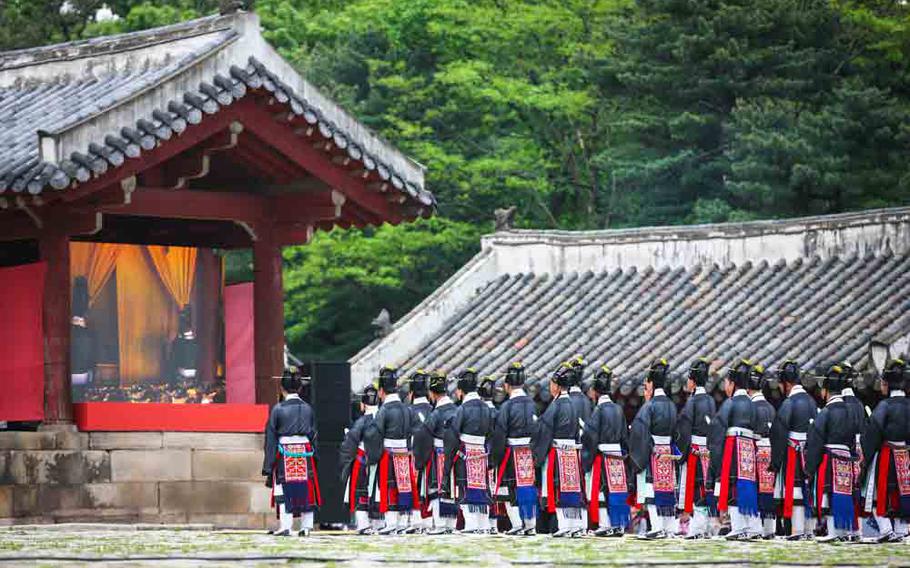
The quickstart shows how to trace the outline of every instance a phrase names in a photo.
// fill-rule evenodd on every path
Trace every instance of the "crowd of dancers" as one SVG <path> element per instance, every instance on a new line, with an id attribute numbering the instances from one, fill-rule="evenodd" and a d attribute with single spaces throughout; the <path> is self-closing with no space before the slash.
<path id="1" fill-rule="evenodd" d="M 482 534 L 620 537 L 701 539 L 721 535 L 730 540 L 774 539 L 836 541 L 895 542 L 907 537 L 910 503 L 910 403 L 905 394 L 910 372 L 902 359 L 889 360 L 881 374 L 882 398 L 872 410 L 853 394 L 854 371 L 848 363 L 831 364 L 821 380 L 822 408 L 801 384 L 801 370 L 795 361 L 782 362 L 775 374 L 784 397 L 777 408 L 764 398 L 769 376 L 763 367 L 743 358 L 728 369 L 722 385 L 727 397 L 719 406 L 705 388 L 711 369 L 708 359 L 697 359 L 688 370 L 687 399 L 680 409 L 665 393 L 669 367 L 666 359 L 656 359 L 647 371 L 643 404 L 629 425 L 622 407 L 610 399 L 612 371 L 604 365 L 583 382 L 585 362 L 578 356 L 562 364 L 548 382 L 551 399 L 544 409 L 526 392 L 525 368 L 517 361 L 506 370 L 503 383 L 506 396 L 497 406 L 493 401 L 493 383 L 470 368 L 458 373 L 452 393 L 444 373 L 418 370 L 408 377 L 405 397 L 397 370 L 388 366 L 360 394 L 361 415 L 348 431 L 340 453 L 345 500 L 358 534 Z M 267 426 L 263 472 L 272 488 L 279 522 L 278 536 L 295 533 L 294 517 L 302 519 L 301 535 L 310 534 L 314 511 L 321 503 L 314 447 L 316 432 L 312 408 L 299 397 L 300 378 L 288 373 L 281 380 L 286 399 L 273 408 Z"/>

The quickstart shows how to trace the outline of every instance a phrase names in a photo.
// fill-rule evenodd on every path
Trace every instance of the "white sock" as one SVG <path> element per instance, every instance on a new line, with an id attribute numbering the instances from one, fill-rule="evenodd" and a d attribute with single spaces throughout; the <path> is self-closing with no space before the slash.
<path id="1" fill-rule="evenodd" d="M 306 512 L 301 514 L 301 529 L 312 530 L 314 523 L 314 512 Z"/>
<path id="2" fill-rule="evenodd" d="M 729 506 L 729 512 L 731 523 L 731 534 L 742 534 L 748 532 L 748 520 L 746 516 L 741 514 L 737 506 Z"/>
<path id="3" fill-rule="evenodd" d="M 791 535 L 801 535 L 806 534 L 805 510 L 803 506 L 799 505 L 794 505 L 791 520 Z"/>
<path id="4" fill-rule="evenodd" d="M 704 535 L 707 533 L 708 525 L 708 513 L 706 507 L 694 507 L 692 515 L 690 519 L 688 534 L 689 536 Z"/>
<path id="5" fill-rule="evenodd" d="M 389 528 L 397 528 L 399 525 L 399 512 L 395 511 L 389 511 L 385 513 L 385 526 Z"/>
<path id="6" fill-rule="evenodd" d="M 524 527 L 524 523 L 520 517 L 520 512 L 518 506 L 512 505 L 506 505 L 507 514 L 509 518 L 512 528 L 515 529 Z"/>
<path id="7" fill-rule="evenodd" d="M 598 528 L 607 528 L 611 527 L 611 522 L 609 516 L 609 512 L 607 508 L 601 507 L 599 509 L 599 517 Z"/>
<path id="8" fill-rule="evenodd" d="M 292 531 L 294 519 L 292 514 L 287 511 L 285 504 L 278 504 L 279 510 L 279 522 L 280 524 L 279 531 L 283 531 L 287 530 L 288 532 Z"/>
<path id="9" fill-rule="evenodd" d="M 657 509 L 656 505 L 647 505 L 648 514 L 651 526 L 651 531 L 666 530 L 666 528 L 664 525 L 664 517 L 658 515 Z"/>
<path id="10" fill-rule="evenodd" d="M 902 536 L 906 536 L 908 533 L 908 523 L 901 519 L 895 519 L 893 523 L 894 529 L 895 534 Z"/>
<path id="11" fill-rule="evenodd" d="M 762 520 L 763 529 L 762 534 L 766 536 L 774 535 L 776 531 L 776 518 L 772 517 L 770 518 L 766 518 Z"/>
<path id="12" fill-rule="evenodd" d="M 355 511 L 355 522 L 356 530 L 360 531 L 365 529 L 370 526 L 370 520 L 367 512 L 358 510 L 359 511 Z"/>

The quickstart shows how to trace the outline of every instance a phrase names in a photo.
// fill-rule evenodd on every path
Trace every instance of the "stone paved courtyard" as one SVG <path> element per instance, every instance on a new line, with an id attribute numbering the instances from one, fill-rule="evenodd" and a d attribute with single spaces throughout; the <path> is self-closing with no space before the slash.
<path id="1" fill-rule="evenodd" d="M 712 565 L 885 566 L 891 567 L 910 566 L 910 542 L 891 546 L 774 542 L 730 543 L 720 540 L 689 542 L 679 540 L 648 542 L 629 538 L 557 540 L 546 537 L 521 538 L 464 536 L 431 537 L 421 536 L 370 538 L 331 532 L 314 533 L 309 539 L 272 537 L 257 531 L 232 531 L 206 530 L 202 527 L 164 529 L 148 526 L 52 525 L 41 527 L 8 527 L 0 529 L 0 563 L 10 565 L 43 566 L 62 565 L 73 566 L 115 563 L 119 566 L 153 565 L 158 566 L 260 566 L 289 563 L 360 567 L 377 564 L 392 566 L 414 563 L 499 566 L 508 565 Z"/>

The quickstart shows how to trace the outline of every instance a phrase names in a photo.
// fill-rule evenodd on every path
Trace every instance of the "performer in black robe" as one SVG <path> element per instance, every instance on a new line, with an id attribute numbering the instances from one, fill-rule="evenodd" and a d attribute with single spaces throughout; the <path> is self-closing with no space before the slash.
<path id="1" fill-rule="evenodd" d="M 605 364 L 596 372 L 590 389 L 597 395 L 596 406 L 585 424 L 582 435 L 583 453 L 583 466 L 588 475 L 588 520 L 597 527 L 593 535 L 607 537 L 621 537 L 630 523 L 630 508 L 628 502 L 628 474 L 626 463 L 628 452 L 628 428 L 622 408 L 609 398 L 613 373 Z"/>
<path id="2" fill-rule="evenodd" d="M 839 363 L 846 375 L 846 387 L 842 389 L 841 396 L 847 408 L 852 425 L 858 432 L 855 439 L 854 450 L 856 458 L 854 462 L 854 476 L 855 484 L 854 493 L 855 507 L 858 517 L 863 519 L 860 523 L 864 522 L 869 515 L 865 510 L 862 496 L 863 484 L 862 474 L 865 464 L 862 451 L 861 436 L 865 430 L 871 410 L 856 396 L 853 387 L 861 378 L 858 372 L 848 360 Z M 859 530 L 860 536 L 852 535 L 851 540 L 855 541 L 860 539 L 863 531 Z"/>
<path id="3" fill-rule="evenodd" d="M 483 402 L 490 408 L 494 429 L 490 436 L 487 446 L 489 450 L 488 455 L 488 486 L 491 497 L 491 502 L 488 513 L 489 519 L 489 531 L 492 535 L 498 532 L 498 520 L 508 518 L 505 510 L 505 488 L 502 489 L 502 495 L 498 495 L 497 482 L 498 475 L 497 473 L 499 461 L 494 456 L 492 452 L 492 446 L 495 433 L 495 423 L 498 412 L 494 400 L 496 393 L 496 377 L 489 375 L 480 379 L 477 389 L 477 393 Z"/>
<path id="4" fill-rule="evenodd" d="M 577 355 L 566 362 L 570 370 L 571 384 L 568 392 L 573 405 L 579 418 L 579 429 L 581 430 L 592 412 L 593 407 L 592 402 L 582 389 L 583 377 L 585 369 L 587 364 L 581 355 Z"/>
<path id="5" fill-rule="evenodd" d="M 506 534 L 513 535 L 536 535 L 536 521 L 538 505 L 538 492 L 536 484 L 536 470 L 534 464 L 533 448 L 538 432 L 534 401 L 524 392 L 525 370 L 521 362 L 514 362 L 507 370 L 504 383 L 508 397 L 498 409 L 491 445 L 491 453 L 498 466 L 494 493 L 498 499 L 504 499 L 511 528 Z"/>
<path id="6" fill-rule="evenodd" d="M 705 387 L 709 376 L 710 362 L 705 358 L 699 358 L 691 365 L 688 375 L 687 388 L 690 394 L 679 416 L 676 442 L 681 455 L 678 508 L 691 516 L 686 539 L 708 538 L 714 531 L 710 519 L 718 517 L 712 484 L 708 485 L 710 462 L 710 450 L 708 442 L 711 427 L 716 411 L 716 405 L 713 397 L 706 392 Z"/>
<path id="7" fill-rule="evenodd" d="M 300 377 L 295 373 L 286 372 L 281 378 L 281 386 L 285 399 L 272 408 L 265 430 L 265 442 L 262 474 L 267 477 L 267 484 L 273 489 L 273 502 L 278 515 L 280 526 L 275 535 L 288 537 L 293 529 L 293 519 L 298 516 L 301 520 L 300 536 L 307 536 L 312 528 L 314 513 L 322 503 L 314 454 L 317 434 L 313 409 L 299 397 Z"/>
<path id="8" fill-rule="evenodd" d="M 81 402 L 82 389 L 90 383 L 95 365 L 95 348 L 93 334 L 88 325 L 89 295 L 86 277 L 80 276 L 74 279 L 73 284 L 71 314 L 71 358 L 70 362 L 71 382 L 74 388 L 74 402 Z"/>
<path id="9" fill-rule="evenodd" d="M 394 368 L 385 367 L 380 371 L 379 384 L 379 396 L 382 403 L 373 421 L 366 429 L 366 449 L 370 464 L 379 464 L 375 481 L 376 485 L 373 494 L 378 503 L 378 511 L 384 515 L 385 525 L 378 533 L 382 534 L 405 533 L 416 530 L 409 525 L 411 511 L 420 506 L 416 475 L 410 444 L 413 433 L 413 417 L 408 407 L 402 402 L 398 393 L 398 374 Z"/>
<path id="10" fill-rule="evenodd" d="M 354 423 L 346 434 L 340 450 L 340 463 L 342 467 L 341 479 L 345 484 L 345 502 L 353 516 L 357 533 L 363 535 L 374 534 L 381 526 L 382 519 L 375 501 L 371 499 L 370 490 L 372 486 L 369 481 L 376 476 L 376 465 L 368 466 L 365 446 L 363 442 L 364 433 L 376 414 L 379 402 L 377 389 L 373 385 L 369 385 L 362 391 L 360 406 L 362 414 Z"/>
<path id="11" fill-rule="evenodd" d="M 538 437 L 533 446 L 536 463 L 542 466 L 542 498 L 548 513 L 557 515 L 557 530 L 553 533 L 553 537 L 582 536 L 587 530 L 584 514 L 584 498 L 579 450 L 579 417 L 567 391 L 572 382 L 571 368 L 563 364 L 549 382 L 549 393 L 552 399 L 538 421 L 539 430 Z"/>
<path id="12" fill-rule="evenodd" d="M 758 506 L 755 433 L 756 415 L 752 401 L 747 392 L 753 365 L 749 360 L 740 360 L 726 377 L 724 387 L 729 398 L 721 405 L 713 422 L 709 441 L 711 452 L 711 477 L 718 482 L 718 511 L 729 511 L 732 531 L 725 537 L 730 541 L 760 536 L 761 531 Z"/>
<path id="13" fill-rule="evenodd" d="M 882 375 L 881 385 L 882 393 L 888 397 L 878 403 L 869 420 L 862 436 L 862 448 L 865 460 L 868 465 L 866 481 L 865 508 L 867 512 L 873 514 L 878 525 L 881 542 L 896 542 L 906 537 L 910 518 L 910 422 L 910 400 L 905 395 L 905 390 L 910 373 L 905 362 L 900 359 L 894 359 L 887 364 Z"/>
<path id="14" fill-rule="evenodd" d="M 427 436 L 419 436 L 418 433 L 423 427 L 432 412 L 433 408 L 428 398 L 428 390 L 429 374 L 420 368 L 411 375 L 409 383 L 410 410 L 412 414 L 412 450 L 414 457 L 414 463 L 417 474 L 417 483 L 419 494 L 424 495 L 427 482 L 427 477 L 426 467 L 430 460 L 432 452 L 432 440 Z M 412 509 L 410 526 L 414 527 L 420 532 L 425 532 L 432 529 L 432 514 L 429 508 L 429 503 L 425 500 L 421 500 L 421 507 Z"/>
<path id="15" fill-rule="evenodd" d="M 469 368 L 459 374 L 456 391 L 456 395 L 462 402 L 451 421 L 445 440 L 446 462 L 446 471 L 454 471 L 457 492 L 456 497 L 464 519 L 464 533 L 473 534 L 481 534 L 489 532 L 489 509 L 491 498 L 488 483 L 488 442 L 493 430 L 493 420 L 492 411 L 477 393 L 477 373 L 475 369 Z"/>
<path id="16" fill-rule="evenodd" d="M 414 435 L 415 457 L 419 451 L 421 457 L 428 453 L 427 461 L 424 469 L 426 482 L 422 488 L 422 501 L 426 501 L 432 514 L 433 528 L 429 534 L 448 534 L 455 530 L 458 510 L 455 500 L 454 484 L 451 473 L 446 474 L 444 442 L 446 433 L 449 429 L 457 408 L 447 394 L 447 380 L 445 374 L 437 371 L 430 374 L 428 387 L 430 400 L 436 405 L 427 419 Z M 423 448 L 430 448 L 427 453 Z"/>
<path id="17" fill-rule="evenodd" d="M 777 474 L 775 486 L 775 499 L 782 504 L 781 512 L 783 519 L 789 519 L 791 524 L 791 533 L 788 537 L 789 541 L 810 538 L 814 532 L 815 521 L 811 514 L 811 504 L 808 499 L 808 477 L 805 469 L 804 448 L 809 426 L 817 414 L 817 404 L 799 383 L 801 375 L 799 365 L 795 361 L 789 360 L 783 363 L 778 372 L 778 378 L 787 398 L 781 403 L 772 426 L 771 434 L 772 452 L 772 467 Z"/>
<path id="18" fill-rule="evenodd" d="M 826 404 L 809 428 L 806 445 L 806 467 L 811 476 L 810 482 L 813 489 L 814 506 L 820 523 L 827 521 L 827 536 L 819 541 L 826 542 L 858 540 L 854 494 L 854 462 L 856 458 L 854 451 L 855 438 L 858 432 L 856 423 L 851 418 L 849 409 L 842 399 L 841 392 L 847 384 L 847 372 L 837 364 L 828 369 L 821 385 Z"/>
<path id="19" fill-rule="evenodd" d="M 636 415 L 631 427 L 629 444 L 631 468 L 637 477 L 637 502 L 647 508 L 651 526 L 644 538 L 653 539 L 665 538 L 678 532 L 678 520 L 676 516 L 676 493 L 677 489 L 676 466 L 678 451 L 673 447 L 672 436 L 676 433 L 677 413 L 675 404 L 665 393 L 664 388 L 669 369 L 668 360 L 660 358 L 651 365 L 645 381 L 645 402 Z"/>
<path id="20" fill-rule="evenodd" d="M 765 371 L 764 367 L 758 364 L 753 367 L 748 391 L 755 409 L 756 421 L 754 428 L 754 432 L 756 436 L 756 459 L 758 486 L 758 501 L 759 511 L 762 521 L 762 537 L 766 539 L 773 539 L 776 531 L 777 505 L 774 498 L 774 489 L 776 477 L 771 467 L 771 447 L 770 432 L 776 413 L 774 406 L 766 400 L 763 391 L 766 384 Z"/>

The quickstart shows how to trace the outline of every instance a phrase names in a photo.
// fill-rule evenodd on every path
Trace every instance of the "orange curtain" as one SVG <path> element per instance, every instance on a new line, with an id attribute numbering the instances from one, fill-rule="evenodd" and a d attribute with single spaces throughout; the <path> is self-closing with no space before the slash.
<path id="1" fill-rule="evenodd" d="M 155 268 L 141 246 L 120 245 L 116 263 L 117 299 L 121 384 L 132 384 L 142 380 L 160 380 L 165 354 L 165 347 L 177 332 L 177 313 L 169 291 L 163 286 Z"/>
<path id="2" fill-rule="evenodd" d="M 72 242 L 70 246 L 71 264 L 71 280 L 81 276 L 87 279 L 89 297 L 89 305 L 93 304 L 110 277 L 114 270 L 121 245 L 105 243 Z"/>
<path id="3" fill-rule="evenodd" d="M 196 271 L 197 249 L 190 247 L 172 247 L 149 245 L 147 249 L 150 257 L 162 281 L 174 300 L 181 309 L 187 306 L 190 301 Z"/>

